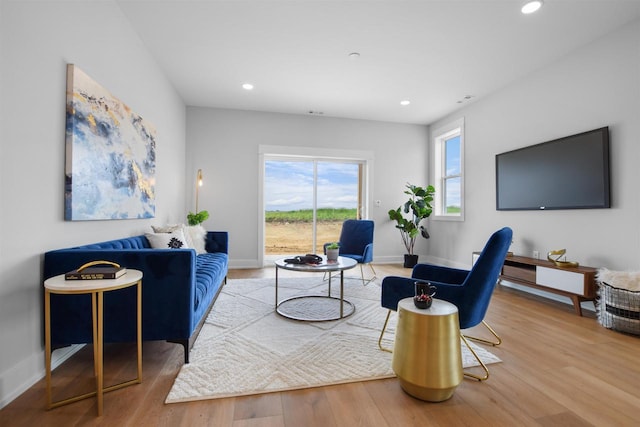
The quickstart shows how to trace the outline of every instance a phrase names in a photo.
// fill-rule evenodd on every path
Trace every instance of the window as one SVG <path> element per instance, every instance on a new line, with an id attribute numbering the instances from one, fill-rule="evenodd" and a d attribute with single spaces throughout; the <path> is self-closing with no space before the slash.
<path id="1" fill-rule="evenodd" d="M 435 219 L 464 220 L 464 118 L 456 121 L 437 129 L 433 133 L 435 186 L 436 190 L 435 197 Z"/>

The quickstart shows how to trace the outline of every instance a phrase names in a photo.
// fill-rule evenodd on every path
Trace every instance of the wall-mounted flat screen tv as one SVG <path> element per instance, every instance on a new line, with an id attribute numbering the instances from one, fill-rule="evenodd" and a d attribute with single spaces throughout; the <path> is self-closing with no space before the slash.
<path id="1" fill-rule="evenodd" d="M 496 155 L 496 210 L 533 210 L 610 208 L 609 134 L 608 127 L 598 129 L 530 146 Z"/>

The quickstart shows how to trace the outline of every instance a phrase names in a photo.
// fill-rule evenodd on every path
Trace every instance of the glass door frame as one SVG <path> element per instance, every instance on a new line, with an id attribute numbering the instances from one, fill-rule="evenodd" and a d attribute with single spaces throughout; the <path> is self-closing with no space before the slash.
<path id="1" fill-rule="evenodd" d="M 374 156 L 372 151 L 349 150 L 307 147 L 259 145 L 259 163 L 260 171 L 259 175 L 258 204 L 258 265 L 267 266 L 265 258 L 265 202 L 264 198 L 265 164 L 266 160 L 277 160 L 320 161 L 351 162 L 361 164 L 359 171 L 359 192 L 358 215 L 359 219 L 367 219 L 372 207 L 372 196 L 373 192 L 371 176 L 373 176 Z M 316 202 L 314 193 L 314 213 Z M 316 191 L 314 183 L 314 192 Z"/>

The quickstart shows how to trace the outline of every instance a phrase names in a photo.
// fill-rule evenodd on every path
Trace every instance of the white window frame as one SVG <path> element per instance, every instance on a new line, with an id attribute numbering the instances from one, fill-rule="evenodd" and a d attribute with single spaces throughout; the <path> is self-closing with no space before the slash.
<path id="1" fill-rule="evenodd" d="M 434 186 L 436 190 L 434 198 L 435 203 L 433 219 L 437 220 L 458 221 L 464 221 L 465 216 L 464 173 L 465 175 L 464 148 L 464 118 L 460 118 L 436 129 L 432 132 L 433 157 L 434 161 L 433 168 L 434 174 L 433 178 Z M 445 157 L 445 142 L 449 139 L 456 136 L 460 136 L 460 174 L 453 176 L 446 176 Z M 460 178 L 460 214 L 450 214 L 445 212 L 445 180 L 450 179 L 456 177 Z"/>

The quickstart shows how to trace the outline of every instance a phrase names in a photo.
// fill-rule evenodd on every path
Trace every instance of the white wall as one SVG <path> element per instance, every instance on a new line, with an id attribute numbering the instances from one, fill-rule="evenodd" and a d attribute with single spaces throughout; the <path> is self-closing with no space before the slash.
<path id="1" fill-rule="evenodd" d="M 202 168 L 207 184 L 200 189 L 199 208 L 208 210 L 212 217 L 203 225 L 210 230 L 227 230 L 230 234 L 230 267 L 257 267 L 261 249 L 258 244 L 259 178 L 258 145 L 266 145 L 358 150 L 368 150 L 374 152 L 374 170 L 372 180 L 372 200 L 381 200 L 381 207 L 371 207 L 371 217 L 376 223 L 374 241 L 385 243 L 375 245 L 374 258 L 377 262 L 400 261 L 405 251 L 398 232 L 388 218 L 387 211 L 396 208 L 405 201 L 404 188 L 406 182 L 425 186 L 427 178 L 427 127 L 423 126 L 323 117 L 187 107 L 187 172 L 194 181 L 197 169 Z M 419 238 L 415 253 L 424 253 L 426 242 Z"/>
<path id="2" fill-rule="evenodd" d="M 41 264 L 43 253 L 47 250 L 138 234 L 149 229 L 151 223 L 184 220 L 185 204 L 185 106 L 113 2 L 3 1 L 0 5 L 1 74 L 0 175 L 0 355 L 0 408 L 44 376 Z M 66 69 L 66 63 L 74 63 L 157 128 L 156 220 L 68 222 L 63 221 Z"/>
<path id="3" fill-rule="evenodd" d="M 561 60 L 431 126 L 432 130 L 454 119 L 465 116 L 466 200 L 465 222 L 432 222 L 429 253 L 433 260 L 461 266 L 470 266 L 472 251 L 481 249 L 490 233 L 503 226 L 510 226 L 514 232 L 514 242 L 511 248 L 516 254 L 531 256 L 534 249 L 543 257 L 552 249 L 567 248 L 567 258 L 588 266 L 618 269 L 640 269 L 639 181 L 640 123 L 640 20 L 580 49 Z M 546 211 L 495 211 L 495 154 L 597 128 L 610 127 L 610 152 L 612 209 Z"/>

